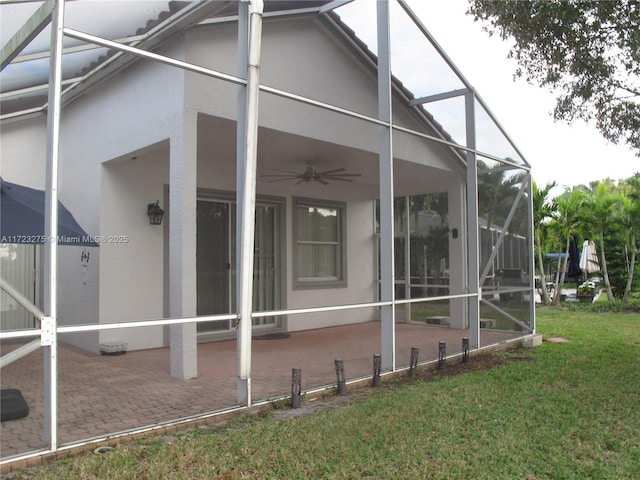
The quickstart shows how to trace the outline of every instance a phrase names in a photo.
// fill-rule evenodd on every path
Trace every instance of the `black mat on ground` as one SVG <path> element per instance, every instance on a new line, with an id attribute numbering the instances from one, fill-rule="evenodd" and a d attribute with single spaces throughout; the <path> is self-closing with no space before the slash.
<path id="1" fill-rule="evenodd" d="M 20 390 L 14 389 L 2 389 L 0 392 L 0 421 L 5 422 L 5 421 L 16 420 L 27 416 L 29 412 L 29 408 Z"/>
<path id="2" fill-rule="evenodd" d="M 287 332 L 275 332 L 277 333 L 266 334 L 255 336 L 254 335 L 253 339 L 258 340 L 274 340 L 290 338 L 291 334 Z"/>

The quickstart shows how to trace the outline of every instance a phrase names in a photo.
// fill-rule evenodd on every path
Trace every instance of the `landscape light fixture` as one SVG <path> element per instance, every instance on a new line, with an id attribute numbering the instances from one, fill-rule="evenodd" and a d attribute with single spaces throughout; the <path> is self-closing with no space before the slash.
<path id="1" fill-rule="evenodd" d="M 373 374 L 372 387 L 376 387 L 380 386 L 381 376 L 381 354 L 376 353 L 373 357 Z"/>

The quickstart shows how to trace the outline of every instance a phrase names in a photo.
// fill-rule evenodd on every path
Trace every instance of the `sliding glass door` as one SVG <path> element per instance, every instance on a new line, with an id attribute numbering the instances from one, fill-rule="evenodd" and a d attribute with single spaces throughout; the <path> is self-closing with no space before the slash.
<path id="1" fill-rule="evenodd" d="M 229 201 L 199 199 L 197 203 L 197 315 L 223 314 L 236 311 L 236 250 L 235 205 Z M 279 305 L 279 225 L 280 209 L 279 205 L 259 204 L 256 207 L 256 231 L 255 238 L 253 307 L 256 312 L 276 309 Z M 224 321 L 198 323 L 198 333 L 208 333 L 226 331 L 233 329 L 232 321 Z M 254 326 L 267 327 L 277 327 L 277 320 L 273 317 L 266 317 L 253 320 Z"/>

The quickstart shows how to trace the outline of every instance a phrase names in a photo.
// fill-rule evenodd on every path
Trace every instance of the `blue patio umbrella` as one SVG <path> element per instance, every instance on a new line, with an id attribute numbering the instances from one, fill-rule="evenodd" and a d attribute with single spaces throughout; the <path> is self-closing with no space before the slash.
<path id="1" fill-rule="evenodd" d="M 39 244 L 43 244 L 45 240 L 45 192 L 5 181 L 0 178 L 0 243 Z M 63 245 L 90 246 L 98 246 L 91 236 L 80 226 L 68 209 L 58 201 L 58 244 Z"/>

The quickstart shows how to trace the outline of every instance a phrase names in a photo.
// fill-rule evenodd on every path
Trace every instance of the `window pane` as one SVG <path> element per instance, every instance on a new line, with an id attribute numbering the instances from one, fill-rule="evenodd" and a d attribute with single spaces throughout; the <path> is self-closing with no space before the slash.
<path id="1" fill-rule="evenodd" d="M 312 278 L 316 277 L 329 278 L 337 278 L 337 245 L 330 245 L 298 244 L 298 276 L 301 278 Z"/>
<path id="2" fill-rule="evenodd" d="M 305 206 L 298 207 L 298 240 L 307 241 L 324 242 L 328 241 L 333 242 L 338 242 L 338 209 L 332 208 L 321 208 Z"/>
<path id="3" fill-rule="evenodd" d="M 342 210 L 338 207 L 320 205 L 298 204 L 296 209 L 297 273 L 297 278 L 305 281 L 318 280 L 316 281 L 340 280 L 341 276 L 341 220 Z"/>
<path id="4" fill-rule="evenodd" d="M 298 240 L 309 241 L 313 239 L 313 218 L 311 214 L 312 209 L 308 207 L 302 206 L 297 208 L 297 217 Z"/>
<path id="5" fill-rule="evenodd" d="M 317 225 L 316 240 L 322 242 L 338 242 L 338 222 L 337 224 L 338 216 L 337 209 L 331 209 L 323 208 L 316 210 Z"/>
<path id="6" fill-rule="evenodd" d="M 336 264 L 336 245 L 316 245 L 317 253 L 317 258 L 316 265 L 317 269 L 316 276 L 321 277 L 337 277 Z"/>
<path id="7" fill-rule="evenodd" d="M 310 277 L 314 276 L 313 259 L 313 246 L 306 244 L 298 244 L 298 256 L 297 260 L 298 270 L 298 277 Z"/>

